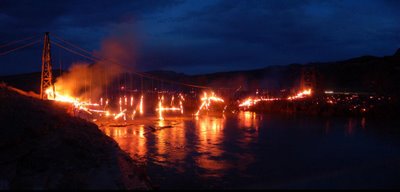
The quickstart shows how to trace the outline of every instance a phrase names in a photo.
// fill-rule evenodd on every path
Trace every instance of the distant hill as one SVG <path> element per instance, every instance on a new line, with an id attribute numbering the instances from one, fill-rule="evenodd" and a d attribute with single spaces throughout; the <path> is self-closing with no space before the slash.
<path id="1" fill-rule="evenodd" d="M 243 71 L 220 72 L 209 74 L 191 76 L 178 74 L 174 77 L 171 77 L 171 71 L 163 74 L 159 71 L 157 73 L 159 77 L 187 82 L 215 87 L 226 87 L 235 89 L 241 87 L 242 90 L 267 89 L 271 91 L 276 91 L 284 89 L 298 88 L 303 68 L 314 69 L 316 78 L 316 89 L 323 90 L 329 89 L 345 91 L 355 91 L 372 92 L 388 94 L 400 94 L 400 49 L 392 56 L 377 57 L 373 56 L 363 56 L 342 61 L 320 63 L 298 64 L 292 64 L 284 66 L 272 66 L 258 69 Z"/>
<path id="2" fill-rule="evenodd" d="M 316 79 L 316 90 L 323 90 L 330 89 L 344 91 L 356 91 L 371 92 L 387 94 L 400 94 L 400 48 L 394 55 L 381 57 L 371 56 L 363 56 L 342 61 L 318 63 L 298 64 L 292 64 L 284 66 L 271 66 L 259 69 L 242 71 L 220 72 L 210 74 L 196 75 L 188 75 L 171 71 L 149 71 L 146 73 L 159 78 L 179 82 L 208 86 L 216 88 L 229 88 L 233 90 L 239 89 L 245 91 L 262 89 L 274 92 L 281 90 L 289 90 L 299 87 L 302 70 L 305 68 L 314 70 Z M 13 86 L 26 90 L 39 91 L 40 73 L 26 74 L 0 77 L 0 81 L 3 81 Z M 161 86 L 155 82 L 145 79 L 145 87 Z M 140 77 L 133 77 L 132 79 L 136 84 L 133 86 L 140 87 Z M 57 77 L 59 72 L 55 71 Z"/>
<path id="3" fill-rule="evenodd" d="M 27 91 L 34 91 L 35 93 L 39 93 L 40 87 L 41 76 L 41 72 L 32 72 L 34 73 L 30 73 L 14 75 L 0 76 L 0 82 L 4 82 L 11 86 Z M 60 75 L 60 71 L 58 70 L 53 70 L 53 74 L 56 78 Z"/>

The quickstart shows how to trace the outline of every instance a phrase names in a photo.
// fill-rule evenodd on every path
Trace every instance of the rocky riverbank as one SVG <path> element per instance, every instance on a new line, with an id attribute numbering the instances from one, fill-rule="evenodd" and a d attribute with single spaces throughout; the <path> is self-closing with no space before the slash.
<path id="1" fill-rule="evenodd" d="M 0 120 L 1 125 L 0 132 L 0 189 L 119 189 L 152 189 L 151 185 L 144 169 L 119 148 L 116 142 L 101 132 L 96 125 L 76 117 L 69 116 L 63 107 L 51 101 L 43 101 L 22 92 L 17 92 L 6 86 L 0 85 Z"/>

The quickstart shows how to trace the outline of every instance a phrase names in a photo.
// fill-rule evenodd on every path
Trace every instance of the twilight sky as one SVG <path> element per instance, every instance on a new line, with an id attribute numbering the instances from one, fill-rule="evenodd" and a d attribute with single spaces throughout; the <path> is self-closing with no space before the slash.
<path id="1" fill-rule="evenodd" d="M 378 56 L 391 55 L 400 47 L 400 1 L 396 0 L 225 0 L 127 0 L 70 0 L 66 1 L 52 0 L 0 0 L 0 63 L 2 67 L 0 75 L 40 71 L 41 63 L 41 44 L 1 56 L 1 53 L 12 48 L 1 47 L 4 43 L 34 35 L 41 36 L 47 31 L 91 51 L 100 50 L 105 39 L 117 39 L 135 44 L 134 49 L 127 49 L 135 58 L 130 64 L 140 71 L 161 69 L 193 74 L 261 68 L 266 66 L 313 62 L 334 61 L 364 55 L 374 55 Z M 61 61 L 64 69 L 73 62 L 85 59 L 75 56 L 53 46 L 52 52 L 55 69 Z"/>

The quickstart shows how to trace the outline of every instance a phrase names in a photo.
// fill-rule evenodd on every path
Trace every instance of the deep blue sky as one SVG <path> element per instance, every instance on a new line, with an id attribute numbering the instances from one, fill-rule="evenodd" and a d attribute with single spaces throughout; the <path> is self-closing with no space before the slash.
<path id="1" fill-rule="evenodd" d="M 91 51 L 99 50 L 103 40 L 109 37 L 131 35 L 135 42 L 135 61 L 131 64 L 138 70 L 147 70 L 162 69 L 193 74 L 258 68 L 274 65 L 315 62 L 334 61 L 364 55 L 373 55 L 380 56 L 393 54 L 400 45 L 400 0 L 276 0 L 272 1 L 250 0 L 175 0 L 168 1 L 134 0 L 78 0 L 58 1 L 36 0 L 0 0 L 0 45 L 9 41 L 33 35 L 42 35 L 43 32 L 48 31 Z M 42 45 L 37 45 L 31 48 L 4 56 L 0 56 L 1 74 L 7 74 L 40 71 L 40 53 Z M 77 59 L 57 49 L 53 49 L 54 61 L 56 66 L 61 60 L 65 66 Z M 0 49 L 1 52 L 8 49 Z"/>

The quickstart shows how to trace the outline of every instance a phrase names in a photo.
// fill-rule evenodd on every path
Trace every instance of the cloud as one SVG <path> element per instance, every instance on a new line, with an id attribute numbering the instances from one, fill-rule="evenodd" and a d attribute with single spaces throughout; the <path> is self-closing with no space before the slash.
<path id="1" fill-rule="evenodd" d="M 50 31 L 87 49 L 96 50 L 101 46 L 102 39 L 116 32 L 115 28 L 131 28 L 137 42 L 137 67 L 142 70 L 161 69 L 172 69 L 181 72 L 214 72 L 218 70 L 249 69 L 264 67 L 269 65 L 339 60 L 366 54 L 381 56 L 391 54 L 400 46 L 400 13 L 397 9 L 399 5 L 398 1 L 388 0 L 384 1 L 370 0 L 361 1 L 341 0 L 334 1 L 322 0 L 289 0 L 285 1 L 235 0 L 137 1 L 115 1 L 107 0 L 91 1 L 71 0 L 62 2 L 54 1 L 11 1 L 3 0 L 0 6 L 0 30 L 1 39 L 15 39 L 15 37 L 36 34 L 42 35 L 43 31 Z"/>
<path id="2" fill-rule="evenodd" d="M 145 0 L 128 1 L 124 0 L 113 1 L 109 0 L 100 0 L 96 1 L 88 0 L 78 0 L 58 1 L 42 0 L 38 1 L 28 0 L 1 0 L 0 7 L 0 43 L 5 43 L 16 39 L 20 39 L 34 35 L 38 37 L 42 37 L 44 32 L 51 31 L 50 35 L 55 34 L 63 38 L 90 50 L 100 49 L 102 40 L 107 37 L 112 36 L 110 33 L 118 32 L 120 27 L 141 20 L 143 16 L 154 12 L 158 12 L 182 2 L 178 0 L 149 1 Z M 0 58 L 0 61 L 5 67 L 1 74 L 6 74 L 32 72 L 32 69 L 41 69 L 37 66 L 40 61 L 40 53 L 37 51 L 25 53 L 27 49 L 17 53 L 21 56 L 20 52 L 24 52 L 25 62 L 24 67 L 9 64 L 17 60 L 21 62 L 22 58 L 9 56 Z M 39 47 L 34 47 L 36 51 Z M 69 58 L 64 59 L 69 61 Z"/>
<path id="3" fill-rule="evenodd" d="M 42 0 L 38 1 L 26 0 L 2 0 L 0 6 L 0 11 L 1 18 L 7 17 L 8 23 L 0 23 L 0 25 L 3 29 L 1 33 L 6 34 L 17 33 L 22 34 L 31 33 L 41 33 L 44 31 L 60 32 L 70 29 L 85 29 L 89 28 L 98 29 L 102 27 L 106 28 L 110 24 L 124 22 L 133 18 L 137 19 L 146 14 L 164 9 L 179 3 L 179 1 L 168 0 L 160 1 L 131 1 L 121 0 L 117 1 L 105 0 L 94 1 L 90 0 L 78 0 L 58 1 Z M 85 36 L 80 37 L 85 39 Z"/>
<path id="4" fill-rule="evenodd" d="M 153 47 L 148 49 L 151 56 L 158 51 L 158 55 L 164 55 L 157 63 L 177 69 L 181 66 L 190 65 L 216 65 L 227 70 L 234 68 L 254 68 L 277 64 L 288 64 L 298 62 L 333 61 L 366 54 L 383 55 L 391 54 L 399 44 L 399 27 L 396 23 L 400 23 L 400 18 L 398 12 L 391 8 L 396 1 L 392 2 L 370 1 L 276 1 L 243 1 L 227 0 L 217 2 L 199 10 L 189 11 L 176 18 L 170 30 L 162 35 L 169 37 L 168 42 L 172 50 L 154 43 Z"/>

